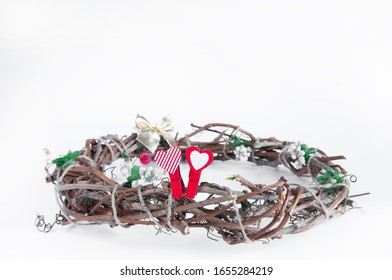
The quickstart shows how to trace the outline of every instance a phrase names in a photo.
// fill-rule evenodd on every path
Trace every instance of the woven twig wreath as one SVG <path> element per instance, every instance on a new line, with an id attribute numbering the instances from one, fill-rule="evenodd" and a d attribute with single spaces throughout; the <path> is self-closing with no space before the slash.
<path id="1" fill-rule="evenodd" d="M 161 231 L 188 234 L 191 228 L 206 228 L 209 238 L 220 237 L 231 244 L 282 237 L 284 234 L 299 233 L 311 228 L 322 221 L 345 213 L 348 207 L 354 207 L 354 203 L 349 197 L 349 185 L 355 176 L 347 174 L 346 170 L 332 161 L 345 158 L 341 156 L 328 156 L 319 148 L 310 148 L 305 144 L 296 142 L 280 141 L 274 138 L 256 138 L 250 133 L 234 125 L 219 123 L 211 123 L 201 127 L 192 125 L 196 130 L 181 138 L 173 139 L 169 133 L 172 129 L 169 117 L 153 128 L 142 116 L 137 117 L 148 125 L 137 125 L 139 131 L 121 139 L 115 135 L 87 140 L 83 149 L 53 160 L 47 167 L 47 181 L 55 184 L 57 200 L 61 211 L 57 216 L 56 223 L 64 225 L 71 224 L 107 224 L 114 226 L 152 225 Z M 237 160 L 250 161 L 259 166 L 264 165 L 272 167 L 283 165 L 296 175 L 312 178 L 308 186 L 288 182 L 283 176 L 274 184 L 268 185 L 252 183 L 238 174 L 227 178 L 239 182 L 246 190 L 239 191 L 210 182 L 197 183 L 197 194 L 195 199 L 184 196 L 175 199 L 172 194 L 172 183 L 169 176 L 158 166 L 150 160 L 160 152 L 176 146 L 181 151 L 180 158 L 184 159 L 188 147 L 195 147 L 201 151 L 212 151 L 214 161 Z M 37 216 L 36 226 L 43 231 L 49 231 L 53 225 L 45 223 L 43 216 Z M 197 141 L 199 134 L 215 134 L 211 141 Z M 117 181 L 114 170 L 120 170 L 127 175 L 126 180 Z M 185 185 L 181 183 L 182 189 L 180 193 L 186 193 Z"/>

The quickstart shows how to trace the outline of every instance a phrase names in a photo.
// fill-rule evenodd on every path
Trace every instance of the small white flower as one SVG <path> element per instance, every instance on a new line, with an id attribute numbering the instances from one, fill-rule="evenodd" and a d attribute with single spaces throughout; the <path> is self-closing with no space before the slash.
<path id="1" fill-rule="evenodd" d="M 242 161 L 247 161 L 252 151 L 250 147 L 246 147 L 243 145 L 239 146 L 237 146 L 234 151 L 234 153 L 236 157 L 237 160 Z"/>
<path id="2" fill-rule="evenodd" d="M 291 158 L 294 161 L 291 161 L 291 165 L 296 169 L 298 170 L 302 168 L 302 167 L 306 165 L 306 162 L 304 157 L 305 153 L 301 148 L 301 142 L 296 142 L 298 143 L 291 144 L 288 149 L 287 152 L 290 154 Z"/>
<path id="3" fill-rule="evenodd" d="M 138 185 L 145 186 L 159 182 L 163 177 L 163 176 L 162 172 L 159 171 L 150 166 L 148 167 L 140 167 L 140 171 L 139 172 L 141 179 L 138 180 Z"/>

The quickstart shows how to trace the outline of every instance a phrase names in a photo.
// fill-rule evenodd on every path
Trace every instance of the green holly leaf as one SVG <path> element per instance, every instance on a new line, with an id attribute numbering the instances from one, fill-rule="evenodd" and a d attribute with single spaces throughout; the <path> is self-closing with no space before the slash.
<path id="1" fill-rule="evenodd" d="M 325 184 L 329 183 L 333 185 L 344 182 L 344 178 L 342 177 L 340 172 L 336 170 L 332 169 L 328 169 L 324 175 L 321 175 L 317 177 L 317 181 L 321 184 Z"/>
<path id="2" fill-rule="evenodd" d="M 321 184 L 326 184 L 327 182 L 327 177 L 325 175 L 321 175 L 317 177 L 317 181 Z"/>
<path id="3" fill-rule="evenodd" d="M 81 152 L 79 151 L 71 152 L 70 150 L 65 156 L 57 158 L 53 160 L 52 159 L 52 163 L 57 165 L 61 169 L 68 165 L 70 162 L 74 161 L 77 157 L 81 155 Z"/>
<path id="4" fill-rule="evenodd" d="M 338 183 L 343 183 L 344 181 L 343 177 L 340 176 L 340 173 L 339 175 L 335 177 L 335 179 L 337 182 Z"/>
<path id="5" fill-rule="evenodd" d="M 134 165 L 131 169 L 131 176 L 127 178 L 132 178 L 130 179 L 135 180 L 141 179 L 140 172 L 140 167 L 135 165 L 135 167 Z"/>
<path id="6" fill-rule="evenodd" d="M 306 144 L 301 144 L 301 149 L 304 153 L 305 162 L 307 162 L 309 159 L 311 154 L 315 154 L 317 151 L 317 149 L 315 148 L 308 148 Z"/>
<path id="7" fill-rule="evenodd" d="M 127 182 L 124 183 L 123 186 L 132 187 L 132 182 L 137 180 L 141 179 L 140 172 L 140 166 L 138 166 L 134 165 L 131 169 L 130 176 L 127 177 Z"/>
<path id="8" fill-rule="evenodd" d="M 238 136 L 234 135 L 230 137 L 234 141 L 229 143 L 229 146 L 233 147 L 237 147 L 242 145 L 246 147 L 250 147 L 251 145 L 251 143 L 246 141 L 242 141 Z"/>

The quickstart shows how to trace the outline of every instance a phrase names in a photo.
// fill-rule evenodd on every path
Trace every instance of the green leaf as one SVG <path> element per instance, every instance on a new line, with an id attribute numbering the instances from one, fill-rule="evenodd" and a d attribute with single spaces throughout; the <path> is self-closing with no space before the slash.
<path id="1" fill-rule="evenodd" d="M 305 162 L 307 162 L 309 159 L 311 154 L 313 154 L 317 152 L 317 149 L 315 148 L 308 148 L 306 144 L 301 144 L 301 150 L 304 151 L 305 155 L 304 153 Z"/>
<path id="2" fill-rule="evenodd" d="M 335 177 L 335 179 L 337 182 L 338 183 L 343 183 L 344 181 L 343 176 L 342 178 L 339 174 L 339 176 Z"/>
<path id="3" fill-rule="evenodd" d="M 246 147 L 250 147 L 251 145 L 251 143 L 246 141 L 242 141 L 238 136 L 234 135 L 230 137 L 234 141 L 229 143 L 229 146 L 233 147 L 237 147 L 242 145 Z"/>
<path id="4" fill-rule="evenodd" d="M 329 195 L 334 194 L 337 190 L 339 188 L 335 187 L 331 187 L 333 188 L 327 188 L 323 190 Z"/>
<path id="5" fill-rule="evenodd" d="M 225 179 L 228 180 L 233 180 L 231 181 L 237 180 L 239 175 L 233 175 Z"/>
<path id="6" fill-rule="evenodd" d="M 57 165 L 58 167 L 63 168 L 67 165 L 72 161 L 74 161 L 77 157 L 81 155 L 81 152 L 79 151 L 71 152 L 70 150 L 65 156 L 57 158 L 53 160 L 52 159 L 52 163 Z"/>
<path id="7" fill-rule="evenodd" d="M 321 184 L 326 184 L 328 179 L 329 178 L 325 175 L 321 175 L 317 177 L 317 181 Z"/>
<path id="8" fill-rule="evenodd" d="M 129 162 L 130 161 L 130 157 L 127 155 L 125 151 L 124 150 L 121 154 L 121 158 L 124 158 L 124 161 Z"/>
<path id="9" fill-rule="evenodd" d="M 133 180 L 137 180 L 141 178 L 140 175 L 140 167 L 136 165 L 132 167 L 131 172 L 131 176 L 129 176 L 135 179 Z"/>
<path id="10" fill-rule="evenodd" d="M 140 172 L 140 167 L 136 165 L 134 165 L 131 169 L 130 176 L 127 177 L 127 182 L 126 182 L 122 185 L 130 187 L 132 186 L 132 182 L 137 180 L 141 179 Z"/>
<path id="11" fill-rule="evenodd" d="M 250 206 L 246 203 L 247 202 L 249 202 L 247 201 L 246 202 L 242 202 L 241 203 L 241 209 L 245 212 L 250 209 Z"/>
<path id="12" fill-rule="evenodd" d="M 321 175 L 317 177 L 317 181 L 321 184 L 325 184 L 329 183 L 333 185 L 337 184 L 338 183 L 343 183 L 344 181 L 343 177 L 342 177 L 340 172 L 336 170 L 332 169 L 328 169 L 324 175 Z"/>

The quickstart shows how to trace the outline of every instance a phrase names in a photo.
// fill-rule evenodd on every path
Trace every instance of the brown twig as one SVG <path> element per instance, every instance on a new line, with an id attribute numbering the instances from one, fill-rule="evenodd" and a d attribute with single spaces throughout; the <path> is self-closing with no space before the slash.
<path id="1" fill-rule="evenodd" d="M 234 178 L 248 191 L 236 191 L 213 183 L 203 182 L 199 185 L 199 194 L 206 194 L 207 199 L 196 201 L 184 197 L 170 202 L 170 182 L 164 181 L 158 186 L 151 185 L 140 187 L 142 202 L 137 188 L 128 188 L 109 178 L 102 171 L 113 162 L 124 156 L 135 157 L 148 150 L 136 141 L 137 134 L 133 134 L 120 141 L 115 137 L 108 137 L 104 139 L 87 139 L 82 155 L 87 158 L 76 158 L 77 164 L 66 169 L 59 167 L 47 177 L 47 181 L 55 183 L 62 201 L 64 214 L 70 220 L 63 220 L 62 224 L 77 223 L 105 223 L 115 227 L 119 220 L 122 225 L 127 227 L 138 224 L 159 226 L 163 230 L 177 230 L 186 235 L 190 228 L 205 228 L 209 231 L 213 229 L 229 244 L 236 244 L 251 240 L 270 238 L 279 238 L 285 234 L 298 233 L 308 229 L 325 219 L 340 215 L 345 212 L 344 207 L 349 204 L 347 187 L 337 187 L 331 195 L 320 186 L 316 193 L 309 193 L 309 189 L 299 185 L 289 183 L 282 177 L 275 184 L 267 185 L 253 183 L 239 175 Z M 235 158 L 233 152 L 234 148 L 228 144 L 236 131 L 246 136 L 242 139 L 254 145 L 257 139 L 250 133 L 234 125 L 218 123 L 212 123 L 204 126 L 191 125 L 197 130 L 177 140 L 178 146 L 185 150 L 187 146 L 192 145 L 211 150 L 215 156 L 215 160 L 224 160 Z M 287 142 L 282 142 L 272 137 L 257 140 L 263 143 L 257 148 L 253 147 L 252 156 L 248 159 L 259 165 L 276 166 L 281 165 L 282 155 L 286 161 L 291 159 L 281 154 Z M 305 166 L 298 171 L 289 165 L 290 170 L 299 176 L 312 173 L 313 177 L 323 170 L 334 168 L 345 170 L 331 162 L 345 158 L 342 156 L 329 157 L 319 149 L 321 156 L 313 158 L 310 163 L 310 170 Z M 192 138 L 203 131 L 207 131 L 218 134 L 210 142 L 192 141 Z M 111 205 L 113 196 L 115 205 Z M 328 216 L 324 210 L 328 209 Z M 113 193 L 115 187 L 118 191 Z"/>

